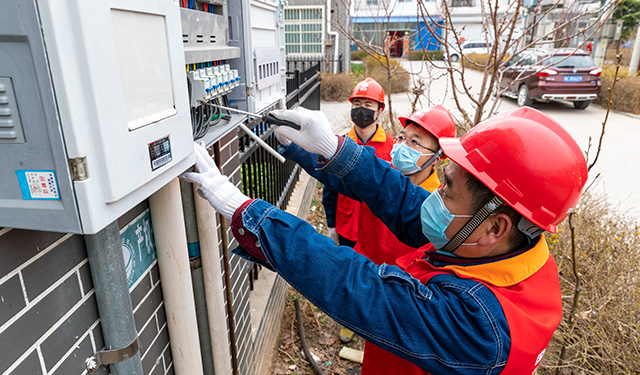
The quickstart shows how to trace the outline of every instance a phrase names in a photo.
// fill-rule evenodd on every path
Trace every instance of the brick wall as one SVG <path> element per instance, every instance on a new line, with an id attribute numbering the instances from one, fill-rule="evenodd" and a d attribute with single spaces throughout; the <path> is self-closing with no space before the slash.
<path id="1" fill-rule="evenodd" d="M 84 360 L 102 348 L 104 344 L 84 241 L 81 235 L 2 228 L 0 232 L 0 349 L 0 375 L 29 375 L 36 374 L 69 375 L 86 373 Z M 157 264 L 155 262 L 131 289 L 131 296 L 136 327 L 140 336 L 142 362 L 145 374 L 173 374 L 171 357 Z M 121 229 L 148 208 L 146 201 L 118 219 Z M 102 366 L 95 374 L 108 374 L 108 368 Z"/>
<path id="2" fill-rule="evenodd" d="M 86 374 L 84 361 L 104 346 L 90 270 L 83 235 L 0 228 L 0 349 L 0 375 L 63 375 Z M 155 260 L 130 289 L 135 324 L 141 346 L 140 351 L 144 373 L 154 375 L 173 374 L 173 366 L 158 266 Z M 263 358 L 268 337 L 279 321 L 286 285 L 281 279 L 276 285 L 255 342 L 252 336 L 252 328 L 249 286 L 249 262 L 230 254 L 230 273 L 239 373 L 243 375 L 253 375 L 257 370 L 256 362 Z M 233 131 L 219 141 L 222 170 L 240 188 L 241 182 L 237 132 Z M 149 204 L 145 201 L 118 219 L 121 230 L 147 212 Z M 231 251 L 237 244 L 227 224 L 226 231 Z M 102 367 L 94 374 L 103 375 L 109 374 L 108 367 Z M 217 225 L 220 242 L 220 257 L 222 262 L 221 226 Z M 221 267 L 224 276 L 224 263 Z"/>

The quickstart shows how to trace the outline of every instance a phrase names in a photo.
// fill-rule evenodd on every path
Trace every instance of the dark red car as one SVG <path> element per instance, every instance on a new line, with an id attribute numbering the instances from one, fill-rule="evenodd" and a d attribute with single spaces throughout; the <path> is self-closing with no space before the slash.
<path id="1" fill-rule="evenodd" d="M 579 49 L 564 49 L 538 50 L 527 50 L 512 57 L 504 67 L 500 68 L 499 88 L 496 93 L 516 99 L 519 106 L 531 105 L 534 100 L 540 101 L 561 100 L 571 101 L 576 109 L 586 109 L 592 100 L 596 98 L 601 88 L 600 77 L 602 70 L 597 67 L 587 52 Z"/>

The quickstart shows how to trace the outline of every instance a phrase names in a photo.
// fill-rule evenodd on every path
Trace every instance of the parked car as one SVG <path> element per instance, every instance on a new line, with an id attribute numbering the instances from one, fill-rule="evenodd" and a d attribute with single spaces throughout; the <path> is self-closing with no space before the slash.
<path id="1" fill-rule="evenodd" d="M 494 94 L 498 91 L 506 96 L 516 99 L 519 106 L 531 105 L 534 100 L 539 101 L 562 100 L 571 101 L 576 109 L 586 109 L 592 100 L 596 98 L 601 88 L 600 77 L 602 70 L 595 65 L 588 52 L 578 49 L 561 48 L 563 49 L 539 50 L 527 50 L 511 58 L 504 67 L 500 68 L 499 88 Z"/>
<path id="2" fill-rule="evenodd" d="M 464 41 L 460 46 L 460 51 L 457 46 L 451 46 L 449 49 L 449 58 L 451 62 L 457 62 L 462 55 L 466 55 L 474 53 L 479 54 L 488 54 L 492 44 L 485 41 Z"/>

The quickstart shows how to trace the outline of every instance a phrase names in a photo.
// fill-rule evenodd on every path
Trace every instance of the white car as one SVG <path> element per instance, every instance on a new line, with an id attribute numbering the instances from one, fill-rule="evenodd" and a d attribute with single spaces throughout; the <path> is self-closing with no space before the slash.
<path id="1" fill-rule="evenodd" d="M 466 55 L 474 53 L 479 54 L 488 54 L 492 44 L 485 41 L 465 41 L 460 45 L 462 53 L 458 52 L 457 46 L 452 46 L 448 49 L 450 54 L 449 57 L 451 62 L 457 62 L 462 55 Z"/>

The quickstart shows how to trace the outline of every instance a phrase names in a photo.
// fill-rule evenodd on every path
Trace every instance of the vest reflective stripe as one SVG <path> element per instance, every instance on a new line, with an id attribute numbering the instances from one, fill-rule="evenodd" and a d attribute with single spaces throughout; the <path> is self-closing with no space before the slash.
<path id="1" fill-rule="evenodd" d="M 554 332 L 562 318 L 561 294 L 557 266 L 550 253 L 540 269 L 523 280 L 511 285 L 498 287 L 476 278 L 495 294 L 501 305 L 509 326 L 511 342 L 511 348 L 507 363 L 501 374 L 510 375 L 532 374 L 538 366 Z M 368 342 L 365 347 L 365 353 L 361 375 L 396 374 L 428 374 L 426 371 Z M 411 264 L 406 271 L 426 285 L 430 278 L 439 274 L 455 274 L 460 278 L 476 279 L 470 275 L 458 275 L 452 269 L 434 267 L 424 259 Z M 544 237 L 542 237 L 534 249 L 547 246 Z"/>

